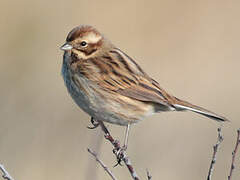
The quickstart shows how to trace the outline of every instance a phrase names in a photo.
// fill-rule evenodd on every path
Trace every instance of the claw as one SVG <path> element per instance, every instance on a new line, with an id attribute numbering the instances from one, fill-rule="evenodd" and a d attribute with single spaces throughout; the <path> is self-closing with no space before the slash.
<path id="1" fill-rule="evenodd" d="M 119 165 L 122 166 L 121 162 L 123 161 L 124 156 L 124 152 L 125 152 L 127 148 L 128 147 L 124 146 L 119 149 L 114 149 L 113 152 L 116 156 L 117 158 L 117 164 L 113 166 L 115 167 Z"/>
<path id="2" fill-rule="evenodd" d="M 117 167 L 118 165 L 123 166 L 121 163 L 122 161 L 122 159 L 117 159 L 117 163 L 112 167 Z"/>
<path id="3" fill-rule="evenodd" d="M 123 166 L 121 163 L 122 162 L 123 154 L 122 155 L 123 151 L 122 152 L 120 148 L 119 150 L 113 150 L 113 151 L 117 158 L 117 163 L 112 167 L 117 167 L 118 165 Z"/>
<path id="4" fill-rule="evenodd" d="M 99 122 L 93 119 L 95 118 L 91 117 L 91 124 L 94 126 L 90 127 L 91 126 L 86 127 L 89 129 L 94 129 L 98 127 L 99 126 Z"/>
<path id="5" fill-rule="evenodd" d="M 87 126 L 88 129 L 94 129 L 98 127 L 98 125 L 96 126 L 94 126 L 90 127 L 92 126 Z"/>

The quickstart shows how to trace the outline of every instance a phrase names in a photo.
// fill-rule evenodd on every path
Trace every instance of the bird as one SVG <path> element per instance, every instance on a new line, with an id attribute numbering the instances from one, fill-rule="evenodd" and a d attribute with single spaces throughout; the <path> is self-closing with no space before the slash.
<path id="1" fill-rule="evenodd" d="M 131 125 L 140 121 L 153 114 L 162 112 L 173 111 L 179 112 L 186 111 L 191 111 L 199 114 L 216 121 L 221 122 L 228 121 L 228 119 L 213 112 L 201 107 L 180 99 L 172 95 L 162 88 L 159 83 L 148 75 L 140 66 L 136 61 L 116 46 L 95 28 L 89 25 L 81 25 L 72 29 L 68 34 L 65 42 L 60 49 L 64 51 L 63 57 L 62 72 L 63 79 L 69 93 L 77 105 L 84 111 L 92 117 L 91 121 L 93 124 L 94 120 L 101 122 L 106 122 L 123 126 L 126 126 L 126 130 L 124 143 L 124 147 L 127 148 L 129 130 Z"/>

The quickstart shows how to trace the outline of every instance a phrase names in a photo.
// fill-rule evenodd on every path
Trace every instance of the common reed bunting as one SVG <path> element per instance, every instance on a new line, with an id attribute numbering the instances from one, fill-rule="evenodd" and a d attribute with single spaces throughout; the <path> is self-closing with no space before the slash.
<path id="1" fill-rule="evenodd" d="M 98 31 L 91 26 L 85 25 L 81 25 L 73 29 L 68 35 L 65 43 L 61 48 L 64 52 L 63 58 L 62 73 L 63 78 L 68 91 L 75 102 L 78 106 L 92 117 L 92 120 L 103 121 L 128 127 L 126 131 L 128 135 L 130 125 L 139 121 L 155 113 L 170 111 L 192 111 L 214 120 L 222 122 L 228 119 L 208 110 L 177 98 L 170 94 L 160 87 L 159 83 L 146 74 L 140 66 L 132 58 L 115 46 Z M 127 143 L 127 135 L 125 135 L 125 147 Z"/>

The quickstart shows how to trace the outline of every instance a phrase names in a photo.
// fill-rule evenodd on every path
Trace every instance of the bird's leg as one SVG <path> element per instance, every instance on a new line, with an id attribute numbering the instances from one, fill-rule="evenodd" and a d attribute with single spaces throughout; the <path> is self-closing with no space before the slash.
<path id="1" fill-rule="evenodd" d="M 117 163 L 114 167 L 118 165 L 121 165 L 121 163 L 123 160 L 126 164 L 127 158 L 126 154 L 125 152 L 127 148 L 129 132 L 130 128 L 130 124 L 127 125 L 126 130 L 125 137 L 124 146 L 121 147 L 120 142 L 121 141 L 117 141 L 119 140 L 113 138 L 108 130 L 102 121 L 98 121 L 101 128 L 104 133 L 104 137 L 114 146 L 113 153 L 116 155 L 117 159 Z"/>
<path id="2" fill-rule="evenodd" d="M 94 126 L 90 127 L 91 126 L 86 127 L 89 129 L 94 129 L 98 127 L 99 126 L 99 122 L 92 117 L 91 118 L 91 124 Z"/>
<path id="3" fill-rule="evenodd" d="M 128 124 L 126 128 L 124 142 L 124 144 L 122 148 L 123 149 L 126 151 L 127 150 L 128 140 L 130 129 L 130 124 Z"/>
<path id="4" fill-rule="evenodd" d="M 124 141 L 124 145 L 116 151 L 116 154 L 118 162 L 115 166 L 119 165 L 120 164 L 121 166 L 121 162 L 123 158 L 124 154 L 124 153 L 127 149 L 128 143 L 128 139 L 130 128 L 130 124 L 128 124 L 126 128 Z"/>

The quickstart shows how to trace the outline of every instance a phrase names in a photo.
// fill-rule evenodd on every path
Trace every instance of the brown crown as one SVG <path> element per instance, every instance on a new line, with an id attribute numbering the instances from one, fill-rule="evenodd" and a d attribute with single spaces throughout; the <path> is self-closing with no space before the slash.
<path id="1" fill-rule="evenodd" d="M 87 33 L 92 32 L 96 34 L 96 35 L 100 35 L 100 34 L 96 29 L 91 26 L 87 25 L 81 25 L 79 26 L 78 26 L 71 30 L 67 37 L 66 41 L 69 42 L 70 42 L 80 37 L 82 37 L 86 35 Z"/>

